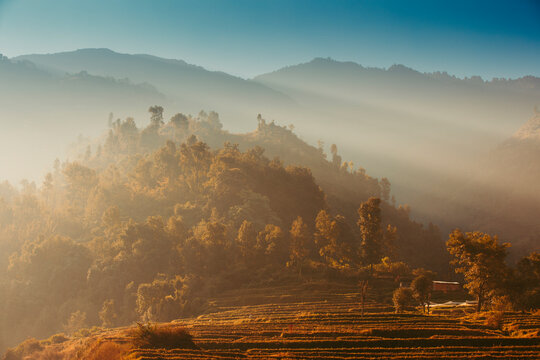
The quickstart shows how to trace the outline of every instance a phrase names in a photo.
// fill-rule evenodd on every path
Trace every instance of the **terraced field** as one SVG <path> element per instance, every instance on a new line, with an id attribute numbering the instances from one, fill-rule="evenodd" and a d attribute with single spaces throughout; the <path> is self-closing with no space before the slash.
<path id="1" fill-rule="evenodd" d="M 482 317 L 474 315 L 471 308 L 438 309 L 434 315 L 423 316 L 417 310 L 396 315 L 384 296 L 388 291 L 372 292 L 368 297 L 373 300 L 366 305 L 366 313 L 362 316 L 355 287 L 346 285 L 313 284 L 294 287 L 262 288 L 231 292 L 213 300 L 211 312 L 195 318 L 177 320 L 170 323 L 156 325 L 170 329 L 186 327 L 199 349 L 149 349 L 133 348 L 133 328 L 103 330 L 87 338 L 72 339 L 62 344 L 51 345 L 67 359 L 87 359 L 65 349 L 87 349 L 97 343 L 124 344 L 129 350 L 122 359 L 141 360 L 215 359 L 448 359 L 540 359 L 540 314 L 518 313 L 506 314 L 504 330 L 495 330 L 486 326 Z"/>
<path id="2" fill-rule="evenodd" d="M 400 358 L 421 359 L 445 358 L 460 359 L 540 359 L 540 337 L 509 337 L 503 331 L 493 330 L 478 322 L 461 320 L 454 315 L 443 315 L 424 316 L 414 313 L 394 314 L 389 306 L 373 302 L 369 303 L 363 317 L 358 304 L 356 289 L 342 286 L 334 289 L 317 289 L 310 292 L 305 289 L 279 288 L 251 290 L 214 300 L 215 312 L 190 319 L 175 321 L 174 324 L 186 327 L 202 350 L 134 350 L 131 355 L 138 359 L 205 359 L 261 358 L 280 359 L 396 359 Z M 530 329 L 540 329 L 540 316 L 513 314 L 511 322 L 526 323 Z M 237 307 L 230 304 L 241 301 L 256 304 Z"/>

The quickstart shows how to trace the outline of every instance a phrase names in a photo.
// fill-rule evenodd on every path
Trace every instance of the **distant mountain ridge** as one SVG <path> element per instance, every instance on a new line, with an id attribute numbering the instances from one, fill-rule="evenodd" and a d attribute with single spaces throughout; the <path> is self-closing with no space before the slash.
<path id="1" fill-rule="evenodd" d="M 119 80 L 109 77 L 91 75 L 86 72 L 60 75 L 46 71 L 27 61 L 16 61 L 1 57 L 0 62 L 0 123 L 2 130 L 0 134 L 0 164 L 3 180 L 8 179 L 18 183 L 17 177 L 31 179 L 50 165 L 55 158 L 63 155 L 64 145 L 72 141 L 80 134 L 88 136 L 96 133 L 97 129 L 105 124 L 110 113 L 114 113 L 120 116 L 146 116 L 147 107 L 156 103 L 168 104 L 166 97 L 149 84 L 135 84 L 126 80 Z"/>
<path id="2" fill-rule="evenodd" d="M 164 93 L 185 112 L 196 113 L 202 109 L 212 109 L 230 119 L 229 128 L 236 130 L 247 130 L 244 126 L 245 120 L 254 118 L 258 112 L 272 112 L 272 108 L 288 108 L 294 106 L 294 102 L 284 94 L 259 83 L 230 75 L 223 72 L 205 70 L 203 67 L 189 64 L 181 60 L 166 59 L 146 54 L 121 54 L 108 49 L 82 49 L 76 51 L 42 55 L 25 55 L 14 58 L 14 60 L 27 60 L 48 71 L 75 73 L 86 71 L 91 74 L 102 76 L 110 76 L 118 79 L 127 78 L 134 82 L 148 82 Z"/>
<path id="3" fill-rule="evenodd" d="M 407 76 L 430 79 L 440 81 L 442 80 L 463 83 L 485 84 L 490 85 L 500 86 L 504 84 L 511 84 L 516 89 L 520 87 L 524 90 L 529 91 L 531 90 L 540 91 L 540 78 L 529 75 L 513 79 L 499 78 L 495 78 L 491 80 L 485 80 L 478 76 L 474 76 L 462 78 L 449 74 L 445 71 L 425 72 L 421 72 L 405 65 L 401 64 L 395 64 L 387 68 L 371 67 L 367 67 L 352 61 L 340 61 L 329 58 L 317 57 L 308 62 L 287 66 L 277 70 L 254 77 L 254 80 L 263 82 L 268 79 L 280 74 L 284 74 L 291 75 L 298 71 L 309 70 L 323 70 L 324 68 L 336 71 L 361 71 L 368 75 L 379 75 L 383 74 Z"/>

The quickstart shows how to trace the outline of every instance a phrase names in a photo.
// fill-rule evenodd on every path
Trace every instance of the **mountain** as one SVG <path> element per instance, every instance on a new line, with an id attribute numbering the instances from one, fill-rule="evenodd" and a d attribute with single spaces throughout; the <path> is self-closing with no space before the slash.
<path id="1" fill-rule="evenodd" d="M 2 170 L 1 178 L 16 181 L 24 177 L 32 179 L 50 165 L 56 157 L 61 157 L 64 153 L 64 144 L 74 140 L 80 134 L 93 135 L 106 124 L 110 112 L 121 116 L 147 116 L 147 108 L 156 103 L 167 103 L 166 97 L 149 84 L 134 84 L 126 80 L 121 81 L 108 77 L 90 75 L 86 72 L 66 75 L 54 74 L 41 69 L 27 61 L 16 61 L 0 56 L 0 122 L 2 129 L 0 136 L 0 162 Z M 36 153 L 35 148 L 41 149 Z"/>
<path id="2" fill-rule="evenodd" d="M 179 111 L 196 115 L 201 109 L 218 111 L 227 130 L 244 132 L 253 130 L 255 116 L 259 113 L 282 124 L 293 124 L 303 139 L 312 144 L 319 142 L 320 151 L 326 152 L 330 144 L 336 144 L 342 157 L 353 160 L 347 166 L 390 180 L 397 202 L 410 204 L 415 218 L 425 222 L 432 221 L 441 225 L 444 233 L 457 225 L 466 228 L 476 223 L 464 216 L 455 203 L 463 198 L 459 193 L 472 182 L 482 187 L 496 187 L 505 193 L 509 190 L 481 173 L 495 149 L 503 144 L 540 101 L 540 79 L 530 76 L 512 80 L 500 79 L 485 81 L 478 77 L 460 79 L 443 72 L 422 73 L 402 65 L 395 65 L 387 69 L 365 67 L 355 63 L 318 58 L 307 63 L 291 66 L 248 80 L 213 71 L 178 60 L 165 59 L 149 55 L 122 54 L 106 49 L 83 49 L 75 51 L 53 54 L 21 56 L 4 62 L 24 69 L 25 74 L 17 72 L 5 77 L 3 101 L 10 104 L 1 110 L 5 119 L 24 119 L 10 124 L 18 129 L 11 138 L 25 138 L 20 134 L 37 133 L 33 138 L 49 138 L 68 127 L 71 135 L 82 132 L 91 134 L 97 130 L 96 119 L 101 123 L 111 111 L 118 117 L 135 116 L 137 124 L 148 117 L 147 110 L 150 105 L 158 104 L 166 107 L 166 118 Z M 19 106 L 25 100 L 24 96 L 40 105 L 29 107 Z M 21 162 L 12 160 L 9 154 L 2 161 L 11 161 L 14 173 Z M 5 100 L 15 96 L 9 92 L 24 94 L 18 101 Z M 127 97 L 135 104 L 128 109 L 122 105 Z M 33 129 L 35 122 L 43 125 L 38 133 Z M 19 146 L 19 152 L 28 154 L 28 147 Z M 41 148 L 49 148 L 43 141 Z"/>
<path id="3" fill-rule="evenodd" d="M 439 216 L 437 204 L 448 202 L 449 197 L 475 174 L 478 164 L 495 148 L 509 137 L 540 101 L 540 79 L 531 76 L 513 80 L 499 79 L 485 81 L 478 77 L 460 79 L 444 73 L 422 73 L 401 65 L 395 65 L 387 69 L 364 67 L 355 63 L 318 58 L 306 63 L 292 66 L 258 76 L 254 80 L 285 93 L 296 101 L 305 109 L 309 109 L 311 129 L 306 136 L 311 140 L 317 136 L 327 141 L 338 143 L 344 156 L 356 160 L 373 175 L 389 177 L 397 198 L 412 205 L 413 211 L 419 218 L 450 224 L 455 220 Z"/>
<path id="4" fill-rule="evenodd" d="M 172 60 L 144 54 L 122 54 L 106 49 L 82 49 L 77 51 L 40 55 L 25 55 L 14 59 L 30 61 L 40 68 L 57 73 L 77 73 L 81 71 L 86 71 L 91 74 L 101 76 L 108 76 L 118 79 L 127 78 L 135 83 L 144 82 L 152 84 L 160 91 L 168 95 L 174 101 L 174 108 L 186 112 L 197 113 L 202 109 L 214 110 L 228 120 L 227 124 L 229 129 L 246 131 L 246 123 L 248 119 L 254 119 L 258 113 L 264 113 L 272 115 L 294 106 L 294 102 L 286 96 L 275 90 L 253 81 L 242 79 L 219 71 L 209 71 L 199 66 L 189 64 L 181 60 Z"/>

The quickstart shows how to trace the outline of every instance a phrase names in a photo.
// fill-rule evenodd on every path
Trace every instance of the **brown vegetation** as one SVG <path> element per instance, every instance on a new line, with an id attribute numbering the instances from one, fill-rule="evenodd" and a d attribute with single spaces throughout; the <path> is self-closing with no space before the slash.
<path id="1" fill-rule="evenodd" d="M 179 326 L 167 325 L 169 326 L 145 324 L 138 323 L 136 328 L 132 334 L 134 345 L 139 348 L 173 349 L 198 349 L 198 346 L 193 342 L 193 338 L 186 329 Z"/>

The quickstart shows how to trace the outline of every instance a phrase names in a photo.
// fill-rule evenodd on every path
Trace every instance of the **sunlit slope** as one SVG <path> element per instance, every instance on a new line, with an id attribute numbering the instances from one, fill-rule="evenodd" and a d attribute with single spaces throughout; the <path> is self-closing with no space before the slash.
<path id="1" fill-rule="evenodd" d="M 149 55 L 133 55 L 117 53 L 107 49 L 83 49 L 78 51 L 43 55 L 27 55 L 16 58 L 28 60 L 45 69 L 57 72 L 73 72 L 86 71 L 92 74 L 117 78 L 127 78 L 135 82 L 146 82 L 151 84 L 174 100 L 177 108 L 189 113 L 196 113 L 203 109 L 213 109 L 228 119 L 227 126 L 231 131 L 246 130 L 245 121 L 260 113 L 266 113 L 273 116 L 295 105 L 291 99 L 277 91 L 254 81 L 246 80 L 221 72 L 207 70 L 199 66 L 189 64 L 181 60 L 171 60 Z"/>
<path id="2" fill-rule="evenodd" d="M 294 359 L 395 359 L 403 358 L 420 359 L 444 358 L 457 359 L 535 359 L 540 349 L 540 339 L 537 334 L 540 323 L 540 317 L 531 315 L 508 314 L 506 319 L 520 329 L 522 337 L 518 337 L 518 332 L 506 332 L 493 329 L 479 321 L 465 316 L 465 312 L 456 308 L 454 314 L 448 312 L 424 317 L 417 313 L 394 314 L 388 304 L 376 300 L 384 289 L 370 293 L 365 316 L 361 315 L 356 286 L 344 284 L 313 284 L 248 289 L 225 293 L 213 300 L 214 307 L 209 313 L 196 318 L 182 319 L 159 325 L 171 328 L 183 325 L 193 336 L 194 343 L 201 349 L 172 348 L 168 349 L 132 347 L 128 352 L 132 359 L 236 359 L 240 358 L 263 359 L 271 358 Z M 63 344 L 51 345 L 57 351 L 67 354 L 74 349 L 90 346 L 97 341 L 130 345 L 133 341 L 132 328 L 99 331 L 89 337 L 69 340 Z"/>

